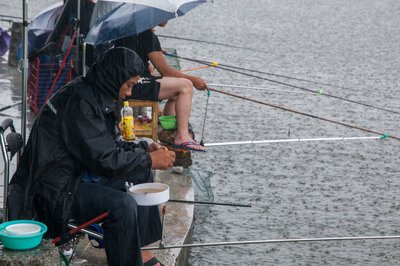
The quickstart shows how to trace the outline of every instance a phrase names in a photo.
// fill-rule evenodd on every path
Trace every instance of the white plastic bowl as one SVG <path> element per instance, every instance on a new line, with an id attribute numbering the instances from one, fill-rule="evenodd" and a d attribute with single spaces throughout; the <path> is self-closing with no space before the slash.
<path id="1" fill-rule="evenodd" d="M 10 225 L 5 228 L 6 232 L 11 235 L 26 236 L 36 234 L 40 232 L 41 231 L 41 227 L 39 225 L 30 223 L 17 223 L 19 224 L 14 224 Z"/>
<path id="2" fill-rule="evenodd" d="M 161 183 L 144 183 L 142 184 L 136 185 L 129 188 L 129 193 L 133 196 L 139 206 L 149 206 L 158 205 L 167 202 L 169 199 L 169 186 L 165 184 Z"/>

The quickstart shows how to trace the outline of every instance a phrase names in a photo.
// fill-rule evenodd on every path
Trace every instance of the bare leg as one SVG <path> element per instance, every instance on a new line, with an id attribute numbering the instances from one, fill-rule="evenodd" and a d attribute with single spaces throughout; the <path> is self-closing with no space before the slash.
<path id="1" fill-rule="evenodd" d="M 182 78 L 164 77 L 159 81 L 161 85 L 159 95 L 159 99 L 166 99 L 175 98 L 175 111 L 177 118 L 177 131 L 174 143 L 179 144 L 186 142 L 194 141 L 190 136 L 188 130 L 189 119 L 192 105 L 193 89 L 193 85 L 191 81 L 187 79 Z M 195 149 L 201 150 L 205 150 L 205 148 L 201 146 L 197 145 L 188 145 L 188 147 Z"/>
<path id="2" fill-rule="evenodd" d="M 169 98 L 164 107 L 164 112 L 163 110 L 164 115 L 176 115 L 175 108 L 176 98 L 178 97 L 171 97 L 173 98 Z"/>

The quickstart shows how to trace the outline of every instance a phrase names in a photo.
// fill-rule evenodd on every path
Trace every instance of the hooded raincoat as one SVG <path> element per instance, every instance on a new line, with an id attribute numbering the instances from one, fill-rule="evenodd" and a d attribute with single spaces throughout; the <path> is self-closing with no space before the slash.
<path id="1" fill-rule="evenodd" d="M 145 144 L 124 146 L 116 141 L 115 122 L 115 110 L 121 84 L 143 72 L 143 65 L 138 55 L 129 49 L 121 48 L 109 50 L 98 62 L 93 65 L 85 77 L 78 78 L 69 83 L 50 99 L 43 108 L 40 115 L 35 122 L 16 172 L 11 181 L 8 200 L 10 220 L 17 219 L 30 219 L 34 218 L 43 222 L 48 226 L 49 237 L 59 236 L 66 228 L 66 224 L 70 216 L 74 193 L 81 182 L 85 169 L 102 178 L 115 179 L 128 176 L 139 176 L 150 169 L 152 163 Z"/>

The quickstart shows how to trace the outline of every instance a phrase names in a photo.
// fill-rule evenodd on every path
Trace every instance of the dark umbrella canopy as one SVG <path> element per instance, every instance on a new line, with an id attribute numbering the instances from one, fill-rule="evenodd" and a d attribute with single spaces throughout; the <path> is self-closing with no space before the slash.
<path id="1" fill-rule="evenodd" d="M 79 24 L 80 29 L 80 34 L 85 35 L 88 31 L 90 19 L 92 15 L 93 10 L 95 3 L 91 0 L 80 0 L 80 20 L 78 24 L 77 16 L 77 0 L 67 0 L 56 24 L 55 24 L 51 33 L 45 43 L 55 42 L 59 42 L 58 41 L 68 27 L 72 27 L 73 28 Z"/>
<path id="2" fill-rule="evenodd" d="M 42 34 L 47 33 L 53 30 L 58 18 L 61 13 L 63 9 L 63 3 L 62 1 L 54 4 L 45 9 L 36 15 L 35 16 L 31 21 L 28 28 L 31 32 L 37 36 L 41 35 Z"/>
<path id="3" fill-rule="evenodd" d="M 165 0 L 161 1 L 149 0 L 127 0 L 119 2 L 106 0 L 99 0 L 93 12 L 90 29 L 86 37 L 85 42 L 94 45 L 105 43 L 124 37 L 134 35 L 156 26 L 161 23 L 185 14 L 202 3 L 208 2 L 205 0 Z"/>
<path id="4" fill-rule="evenodd" d="M 63 1 L 57 3 L 50 6 L 36 15 L 31 21 L 28 28 L 28 53 L 40 48 L 45 44 L 47 38 L 54 28 L 59 17 L 63 10 Z"/>

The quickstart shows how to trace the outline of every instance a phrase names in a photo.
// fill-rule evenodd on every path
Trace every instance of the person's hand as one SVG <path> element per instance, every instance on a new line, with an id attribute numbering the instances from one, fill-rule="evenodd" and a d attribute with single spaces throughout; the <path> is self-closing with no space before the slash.
<path id="1" fill-rule="evenodd" d="M 192 76 L 191 80 L 193 84 L 194 87 L 199 90 L 206 90 L 208 87 L 205 81 L 202 79 L 198 77 L 194 76 Z"/>
<path id="2" fill-rule="evenodd" d="M 153 152 L 165 146 L 162 146 L 156 142 L 153 141 L 147 148 L 147 152 L 151 153 L 152 152 Z"/>
<path id="3" fill-rule="evenodd" d="M 150 154 L 152 162 L 152 169 L 166 170 L 172 167 L 175 161 L 175 154 L 173 151 L 169 151 L 166 147 L 163 147 L 151 153 Z"/>

